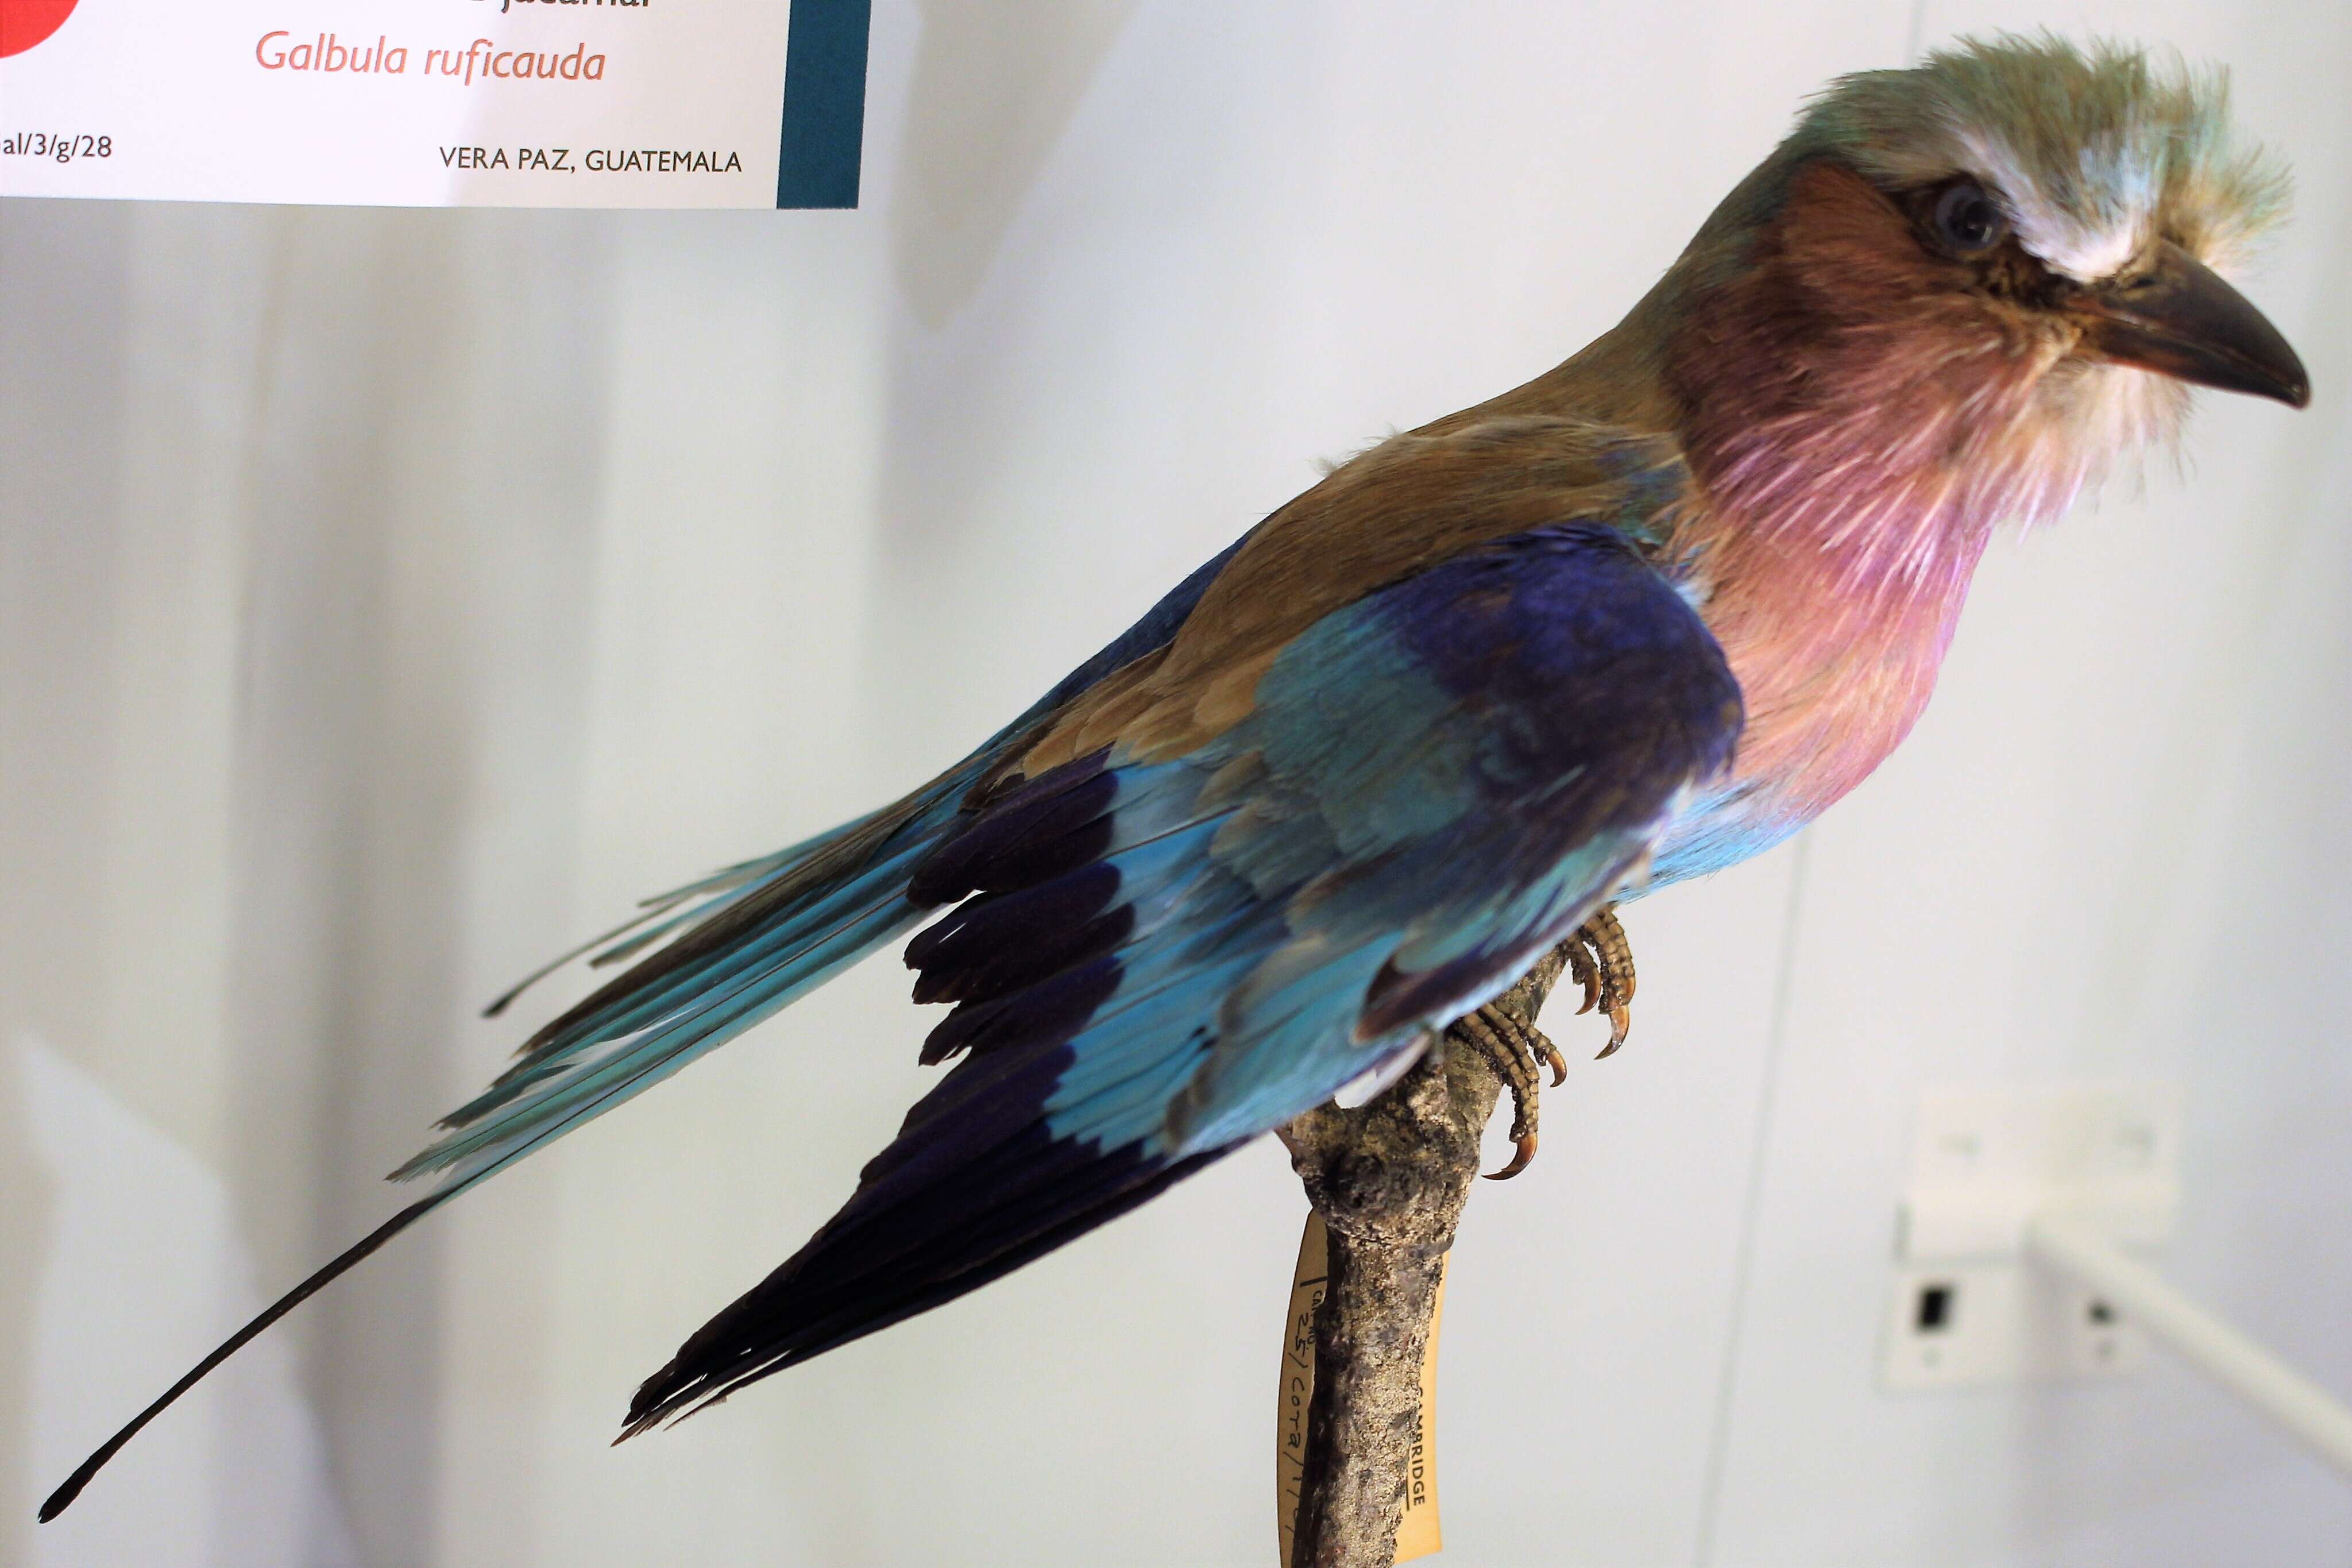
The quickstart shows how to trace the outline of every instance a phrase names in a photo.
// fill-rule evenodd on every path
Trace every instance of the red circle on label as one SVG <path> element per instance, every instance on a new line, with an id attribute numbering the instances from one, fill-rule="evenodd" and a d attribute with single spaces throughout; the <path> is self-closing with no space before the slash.
<path id="1" fill-rule="evenodd" d="M 0 58 L 24 52 L 45 40 L 63 24 L 74 9 L 78 0 L 0 0 Z"/>

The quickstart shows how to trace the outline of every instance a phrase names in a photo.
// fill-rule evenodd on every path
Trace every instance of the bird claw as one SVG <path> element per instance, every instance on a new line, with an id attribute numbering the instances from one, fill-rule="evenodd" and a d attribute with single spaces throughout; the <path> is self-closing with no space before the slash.
<path id="1" fill-rule="evenodd" d="M 1505 1166 L 1484 1174 L 1490 1180 L 1507 1180 L 1527 1169 L 1537 1151 L 1539 1095 L 1543 1068 L 1549 1068 L 1552 1088 L 1566 1082 L 1568 1062 L 1558 1047 L 1542 1031 L 1489 1005 L 1462 1017 L 1454 1027 L 1488 1061 L 1512 1097 L 1514 1114 L 1510 1133 L 1516 1151 Z M 1622 928 L 1609 908 L 1596 911 L 1563 945 L 1570 975 L 1586 993 L 1579 1014 L 1600 1009 L 1611 1021 L 1611 1037 L 1596 1060 L 1615 1054 L 1629 1035 L 1635 976 L 1630 946 Z"/>
<path id="2" fill-rule="evenodd" d="M 1512 1178 L 1526 1169 L 1534 1157 L 1538 1143 L 1537 1135 L 1531 1131 L 1517 1138 L 1515 1153 L 1506 1165 L 1496 1171 L 1483 1173 L 1485 1179 L 1499 1181 Z"/>
<path id="3" fill-rule="evenodd" d="M 1583 986 L 1584 997 L 1579 1015 L 1599 1009 L 1612 1021 L 1612 1037 L 1595 1059 L 1604 1059 L 1622 1047 L 1630 1030 L 1630 1004 L 1635 993 L 1636 978 L 1630 943 L 1612 908 L 1605 906 L 1594 913 L 1565 943 L 1570 975 Z"/>
<path id="4" fill-rule="evenodd" d="M 1594 1059 L 1605 1059 L 1616 1052 L 1624 1043 L 1630 1029 L 1630 1008 L 1621 1005 L 1611 1009 L 1609 1015 L 1612 1027 L 1610 1039 Z"/>
<path id="5" fill-rule="evenodd" d="M 1539 1032 L 1536 1032 L 1534 1042 L 1536 1053 L 1551 1073 L 1549 1087 L 1557 1088 L 1565 1083 L 1568 1073 L 1567 1060 L 1554 1043 Z"/>
<path id="6" fill-rule="evenodd" d="M 1580 928 L 1566 943 L 1571 978 L 1581 985 L 1583 992 L 1582 1001 L 1577 1011 L 1580 1016 L 1591 1012 L 1598 1003 L 1600 995 L 1600 984 L 1597 970 L 1585 947 L 1584 931 Z"/>
<path id="7" fill-rule="evenodd" d="M 1549 1067 L 1555 1085 L 1564 1080 L 1566 1062 L 1553 1043 L 1533 1026 L 1489 1005 L 1465 1016 L 1454 1026 L 1467 1041 L 1485 1057 L 1513 1098 L 1514 1114 L 1510 1133 L 1516 1146 L 1514 1156 L 1499 1170 L 1484 1173 L 1490 1180 L 1507 1180 L 1526 1169 L 1536 1154 L 1541 1068 Z"/>

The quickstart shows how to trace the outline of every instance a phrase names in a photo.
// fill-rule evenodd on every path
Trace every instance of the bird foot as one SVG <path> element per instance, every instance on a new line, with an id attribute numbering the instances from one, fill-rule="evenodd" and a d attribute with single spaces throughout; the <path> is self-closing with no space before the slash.
<path id="1" fill-rule="evenodd" d="M 1622 1047 L 1630 1028 L 1630 1004 L 1635 993 L 1636 974 L 1628 940 L 1611 906 L 1603 906 L 1564 943 L 1571 977 L 1585 988 L 1580 1014 L 1600 1009 L 1612 1022 L 1612 1037 L 1596 1059 L 1605 1058 Z"/>
<path id="2" fill-rule="evenodd" d="M 1526 1169 L 1537 1152 L 1541 1066 L 1550 1068 L 1552 1087 L 1566 1081 L 1566 1061 L 1557 1047 L 1542 1031 L 1490 1004 L 1462 1018 L 1455 1026 L 1488 1062 L 1511 1095 L 1515 1113 L 1510 1133 L 1517 1152 L 1502 1169 L 1486 1173 L 1487 1179 L 1507 1180 Z M 1599 1009 L 1612 1020 L 1612 1036 L 1598 1058 L 1612 1055 L 1626 1039 L 1636 978 L 1629 941 L 1611 908 L 1603 906 L 1556 952 L 1564 952 L 1570 975 L 1585 991 L 1580 1014 Z"/>
<path id="3" fill-rule="evenodd" d="M 1513 1098 L 1514 1116 L 1510 1134 L 1517 1147 L 1513 1158 L 1501 1169 L 1486 1173 L 1487 1179 L 1505 1180 L 1518 1174 L 1532 1160 L 1538 1147 L 1540 1066 L 1549 1068 L 1554 1087 L 1566 1080 L 1566 1061 L 1555 1045 L 1538 1029 L 1489 1005 L 1460 1019 L 1456 1026 L 1493 1068 Z"/>

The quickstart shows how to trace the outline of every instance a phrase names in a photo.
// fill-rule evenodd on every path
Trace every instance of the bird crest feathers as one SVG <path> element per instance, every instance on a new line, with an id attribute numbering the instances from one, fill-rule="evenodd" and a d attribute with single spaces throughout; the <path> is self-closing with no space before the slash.
<path id="1" fill-rule="evenodd" d="M 1963 174 L 1980 177 L 2003 203 L 2025 247 L 2053 270 L 2085 283 L 2116 276 L 2140 262 L 2158 237 L 2172 238 L 2218 272 L 2241 270 L 2287 214 L 2290 184 L 2283 163 L 2233 132 L 2226 71 L 2191 68 L 2176 55 L 2104 41 L 2081 47 L 2046 33 L 1959 39 L 1912 68 L 1855 73 L 1838 79 L 1815 98 L 1800 122 L 1797 139 L 1832 143 L 1876 184 L 1897 189 Z"/>

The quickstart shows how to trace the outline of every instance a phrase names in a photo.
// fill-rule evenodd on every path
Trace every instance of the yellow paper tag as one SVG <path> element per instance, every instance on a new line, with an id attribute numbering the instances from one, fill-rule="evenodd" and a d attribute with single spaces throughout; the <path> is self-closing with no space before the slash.
<path id="1" fill-rule="evenodd" d="M 1328 1286 L 1328 1237 L 1321 1216 L 1310 1211 L 1304 1229 L 1291 1291 L 1277 1405 L 1276 1498 L 1280 1563 L 1288 1568 L 1293 1552 L 1297 1516 L 1301 1498 L 1308 1420 L 1316 1376 L 1314 1320 Z M 1441 1551 L 1433 1439 L 1438 1339 L 1442 1317 L 1445 1261 L 1442 1260 L 1421 1376 L 1422 1394 L 1420 1415 L 1407 1479 L 1405 1508 L 1397 1534 L 1395 1562 L 1401 1564 Z"/>

